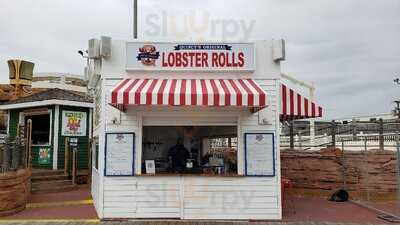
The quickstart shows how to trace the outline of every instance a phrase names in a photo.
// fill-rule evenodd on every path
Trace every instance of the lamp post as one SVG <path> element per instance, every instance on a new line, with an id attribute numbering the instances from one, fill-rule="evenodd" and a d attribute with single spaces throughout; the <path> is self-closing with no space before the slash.
<path id="1" fill-rule="evenodd" d="M 394 115 L 398 117 L 397 118 L 400 120 L 400 100 L 397 100 L 393 102 L 396 104 L 396 105 L 393 111 Z M 396 78 L 393 80 L 395 84 L 400 85 L 400 78 Z"/>
<path id="2" fill-rule="evenodd" d="M 136 39 L 137 39 L 138 34 L 137 33 L 137 21 L 138 23 L 137 19 L 138 21 L 137 12 L 137 0 L 134 0 L 133 5 L 133 38 Z"/>
<path id="3" fill-rule="evenodd" d="M 393 113 L 400 121 L 400 100 L 397 100 L 393 102 L 396 104 L 394 111 L 393 109 Z"/>
<path id="4" fill-rule="evenodd" d="M 400 206 L 400 141 L 399 136 L 400 135 L 397 131 L 396 133 L 396 141 L 397 159 L 397 195 L 398 205 Z M 400 121 L 400 100 L 398 100 L 396 101 L 393 102 L 396 104 L 394 111 L 394 114 L 397 115 L 397 116 Z M 395 84 L 400 85 L 400 80 L 399 78 L 395 78 L 394 81 Z M 398 206 L 399 210 L 400 210 L 400 207 L 399 208 Z"/>

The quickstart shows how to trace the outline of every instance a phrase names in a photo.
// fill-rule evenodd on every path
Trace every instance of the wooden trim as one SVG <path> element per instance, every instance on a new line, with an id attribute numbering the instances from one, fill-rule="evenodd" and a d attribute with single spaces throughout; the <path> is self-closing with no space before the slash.
<path id="1" fill-rule="evenodd" d="M 10 127 L 10 117 L 11 115 L 10 110 L 7 110 L 7 135 L 9 135 Z"/>
<path id="2" fill-rule="evenodd" d="M 60 100 L 55 99 L 51 100 L 47 100 L 31 102 L 19 103 L 3 105 L 0 105 L 0 110 L 14 109 L 25 108 L 42 106 L 53 105 L 58 105 L 73 106 L 82 107 L 93 108 L 94 106 L 94 104 L 93 103 L 85 102 L 71 101 L 65 100 Z"/>
<path id="3" fill-rule="evenodd" d="M 34 112 L 27 112 L 21 111 L 19 114 L 19 120 L 18 125 L 25 124 L 25 117 L 28 116 L 42 115 L 49 114 L 50 120 L 49 127 L 49 136 L 48 140 L 49 140 L 48 144 L 41 145 L 44 146 L 52 146 L 53 142 L 52 137 L 53 133 L 54 133 L 52 128 L 53 122 L 53 114 L 52 109 L 50 109 L 46 108 L 46 110 Z M 54 152 L 54 148 L 52 148 L 53 150 Z M 36 146 L 34 145 L 33 145 L 31 146 Z"/>
<path id="4" fill-rule="evenodd" d="M 58 143 L 59 135 L 59 115 L 60 109 L 59 105 L 56 105 L 54 111 L 55 111 L 54 116 L 54 133 L 53 138 L 54 136 L 53 145 L 53 170 L 57 170 L 58 166 L 58 157 L 59 141 Z"/>

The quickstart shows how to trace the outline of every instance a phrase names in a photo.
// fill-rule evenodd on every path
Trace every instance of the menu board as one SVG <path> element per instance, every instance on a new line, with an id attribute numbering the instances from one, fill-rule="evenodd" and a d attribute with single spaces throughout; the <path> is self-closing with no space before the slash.
<path id="1" fill-rule="evenodd" d="M 106 133 L 105 166 L 105 176 L 134 176 L 134 133 Z"/>
<path id="2" fill-rule="evenodd" d="M 62 128 L 61 135 L 64 136 L 86 136 L 87 124 L 87 114 L 86 112 L 74 111 L 62 111 Z"/>
<path id="3" fill-rule="evenodd" d="M 245 133 L 245 171 L 247 176 L 275 176 L 275 167 L 274 144 L 274 133 Z"/>

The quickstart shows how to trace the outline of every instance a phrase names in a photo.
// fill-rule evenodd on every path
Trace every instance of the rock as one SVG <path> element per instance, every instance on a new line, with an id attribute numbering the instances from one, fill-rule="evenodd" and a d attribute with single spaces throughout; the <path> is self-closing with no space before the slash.
<path id="1" fill-rule="evenodd" d="M 395 152 L 375 150 L 367 151 L 355 151 L 349 152 L 345 151 L 343 156 L 341 150 L 337 148 L 325 148 L 320 151 L 314 152 L 307 151 L 285 150 L 281 152 L 281 163 L 282 177 L 293 181 L 295 189 L 300 189 L 303 191 L 293 191 L 297 193 L 310 193 L 306 190 L 311 190 L 318 194 L 322 193 L 327 194 L 343 187 L 343 172 L 345 175 L 346 188 L 350 193 L 351 197 L 361 196 L 365 191 L 369 191 L 371 195 L 381 196 L 383 194 L 389 196 L 394 196 L 397 189 L 396 170 L 397 161 Z"/>

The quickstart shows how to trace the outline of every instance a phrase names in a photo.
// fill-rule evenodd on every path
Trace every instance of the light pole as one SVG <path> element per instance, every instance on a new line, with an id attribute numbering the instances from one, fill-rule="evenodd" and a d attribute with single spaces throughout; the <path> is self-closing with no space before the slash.
<path id="1" fill-rule="evenodd" d="M 393 109 L 393 111 L 394 115 L 398 117 L 399 121 L 400 119 L 400 100 L 397 100 L 393 102 L 396 104 L 394 111 Z M 396 78 L 393 80 L 395 84 L 400 85 L 400 79 L 398 78 Z"/>
<path id="2" fill-rule="evenodd" d="M 397 162 L 397 198 L 399 206 L 400 206 L 400 143 L 399 134 L 400 133 L 396 132 L 396 136 Z M 397 115 L 397 116 L 400 121 L 400 100 L 398 100 L 396 101 L 393 102 L 396 104 L 394 111 L 394 114 Z M 395 84 L 400 85 L 400 80 L 399 78 L 395 78 L 394 81 Z M 400 207 L 398 207 L 399 209 L 400 211 Z"/>
<path id="3" fill-rule="evenodd" d="M 137 18 L 138 20 L 137 11 L 138 11 L 137 8 L 137 0 L 134 0 L 133 5 L 133 21 L 134 19 L 133 24 L 133 38 L 136 39 L 137 39 Z"/>
<path id="4" fill-rule="evenodd" d="M 400 118 L 400 100 L 397 100 L 393 102 L 396 104 L 394 111 L 393 109 L 393 113 L 396 115 L 394 116 L 397 116 L 399 120 Z"/>
<path id="5" fill-rule="evenodd" d="M 86 58 L 87 64 L 86 66 L 89 67 L 89 63 L 88 50 L 85 50 L 85 52 L 81 50 L 80 51 L 79 49 L 78 54 L 81 55 L 85 60 Z"/>

